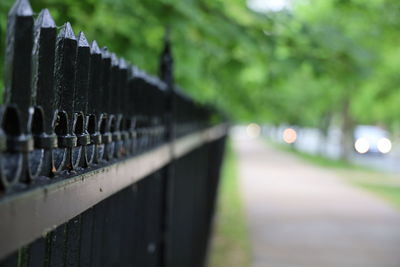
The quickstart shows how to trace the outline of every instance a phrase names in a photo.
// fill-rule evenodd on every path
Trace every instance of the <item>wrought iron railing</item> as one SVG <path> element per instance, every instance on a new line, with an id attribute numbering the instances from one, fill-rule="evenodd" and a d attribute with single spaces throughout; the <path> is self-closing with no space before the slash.
<path id="1" fill-rule="evenodd" d="M 212 108 L 199 104 L 176 88 L 173 83 L 171 47 L 167 37 L 161 59 L 160 78 L 149 75 L 104 48 L 100 48 L 95 41 L 89 43 L 83 32 L 76 35 L 68 22 L 58 29 L 48 10 L 42 10 L 36 18 L 27 0 L 17 0 L 9 13 L 6 50 L 4 101 L 0 114 L 0 266 L 204 266 L 207 245 L 224 148 L 227 126 L 222 116 Z"/>

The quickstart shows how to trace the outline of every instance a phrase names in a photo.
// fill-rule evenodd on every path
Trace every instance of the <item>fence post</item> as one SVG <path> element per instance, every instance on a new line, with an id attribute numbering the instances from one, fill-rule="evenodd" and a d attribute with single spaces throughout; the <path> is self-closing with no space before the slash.
<path id="1" fill-rule="evenodd" d="M 0 245 L 0 265 L 77 265 L 79 261 L 86 266 L 117 265 L 121 263 L 169 267 L 181 263 L 185 266 L 200 265 L 203 261 L 203 248 L 209 225 L 204 225 L 209 220 L 207 196 L 216 192 L 206 187 L 209 179 L 218 179 L 217 173 L 210 178 L 206 176 L 208 172 L 213 174 L 220 162 L 208 161 L 214 157 L 207 157 L 208 146 L 214 146 L 226 134 L 221 125 L 208 125 L 209 113 L 205 107 L 197 104 L 174 85 L 173 60 L 169 30 L 166 31 L 158 78 L 147 74 L 104 48 L 100 49 L 95 41 L 90 45 L 82 31 L 77 37 L 69 23 L 64 24 L 57 35 L 57 27 L 48 10 L 42 10 L 35 21 L 28 0 L 17 0 L 9 14 L 5 71 L 5 105 L 0 107 Z M 217 149 L 214 158 L 219 157 Z"/>
<path id="2" fill-rule="evenodd" d="M 110 132 L 110 120 L 111 122 L 110 113 L 110 95 L 111 91 L 110 87 L 111 67 L 112 62 L 111 55 L 106 48 L 102 48 L 102 67 L 103 65 L 102 74 L 102 88 L 103 90 L 102 95 L 103 97 L 102 102 L 102 106 L 100 109 L 102 113 L 101 123 L 100 128 L 102 136 L 102 140 L 104 145 L 103 159 L 108 160 L 112 158 L 113 149 L 112 148 L 112 136 Z"/>
<path id="3" fill-rule="evenodd" d="M 44 149 L 44 153 L 41 171 L 41 175 L 52 177 L 54 167 L 53 158 L 53 150 L 57 145 L 57 138 L 54 132 L 54 125 L 56 117 L 56 105 L 54 101 L 48 101 L 55 99 L 54 84 L 54 69 L 55 47 L 57 32 L 56 25 L 48 10 L 44 9 L 40 13 L 35 23 L 35 36 L 32 56 L 33 72 L 33 91 L 36 91 L 35 108 L 35 114 L 42 114 L 43 120 L 43 129 L 35 129 L 35 118 L 33 121 L 33 132 L 35 144 L 35 148 Z"/>
<path id="4" fill-rule="evenodd" d="M 64 148 L 66 153 L 64 154 L 65 160 L 62 168 L 65 168 L 69 170 L 73 169 L 73 160 L 72 158 L 73 150 L 77 145 L 77 138 L 73 131 L 74 109 L 74 97 L 76 74 L 76 60 L 70 60 L 72 59 L 76 59 L 77 51 L 77 40 L 70 23 L 66 22 L 57 37 L 56 54 L 55 69 L 56 95 L 55 99 L 59 110 L 58 117 L 58 122 L 55 129 L 58 139 L 58 144 L 60 148 Z"/>
<path id="5" fill-rule="evenodd" d="M 94 157 L 93 162 L 98 164 L 101 160 L 103 152 L 102 137 L 100 133 L 100 125 L 102 118 L 101 108 L 102 104 L 103 91 L 104 89 L 102 85 L 102 74 L 103 64 L 101 51 L 96 41 L 93 41 L 91 47 L 91 56 L 90 63 L 91 61 L 89 87 L 88 98 L 91 101 L 88 101 L 88 113 L 89 117 L 88 126 L 88 130 L 91 137 L 91 142 L 94 146 Z"/>
<path id="6" fill-rule="evenodd" d="M 88 117 L 86 116 L 88 107 L 89 80 L 90 62 L 91 55 L 90 46 L 83 32 L 80 32 L 77 39 L 78 45 L 76 63 L 76 80 L 74 96 L 74 133 L 77 137 L 77 143 L 78 147 L 74 148 L 76 156 L 73 156 L 73 162 L 74 166 L 87 167 L 91 164 L 94 156 L 94 149 L 90 149 L 88 146 L 90 143 L 90 137 L 87 131 L 88 121 Z"/>
<path id="7" fill-rule="evenodd" d="M 16 2 L 8 15 L 6 58 L 6 65 L 4 69 L 5 73 L 5 94 L 4 96 L 6 104 L 16 104 L 20 111 L 21 121 L 21 131 L 26 134 L 29 132 L 29 117 L 32 111 L 29 110 L 31 106 L 32 102 L 31 77 L 31 56 L 33 44 L 33 27 L 34 23 L 32 10 L 29 3 L 25 0 L 21 0 Z"/>
<path id="8" fill-rule="evenodd" d="M 120 87 L 119 89 L 120 93 L 119 97 L 120 105 L 120 120 L 119 127 L 121 139 L 119 146 L 120 153 L 122 156 L 126 156 L 130 154 L 130 140 L 129 134 L 131 118 L 131 115 L 129 111 L 129 107 L 130 103 L 125 100 L 129 100 L 128 79 L 128 65 L 124 59 L 120 57 L 119 64 L 119 70 L 120 84 L 119 82 Z"/>
<path id="9" fill-rule="evenodd" d="M 33 43 L 33 29 L 34 23 L 33 16 L 33 12 L 29 3 L 27 0 L 17 0 L 8 15 L 7 35 L 5 73 L 5 88 L 4 97 L 7 107 L 4 114 L 3 127 L 7 135 L 7 150 L 10 152 L 16 152 L 5 156 L 4 166 L 7 177 L 2 181 L 10 187 L 19 182 L 27 183 L 32 181 L 29 170 L 29 152 L 33 150 L 33 140 L 31 134 L 31 121 L 33 112 L 32 103 L 32 95 L 35 95 L 31 86 L 31 58 Z"/>
<path id="10" fill-rule="evenodd" d="M 164 139 L 171 144 L 171 153 L 173 156 L 173 144 L 175 137 L 175 132 L 174 127 L 175 123 L 174 119 L 175 109 L 173 75 L 173 60 L 171 48 L 170 34 L 170 30 L 167 28 L 164 39 L 164 46 L 160 60 L 160 77 L 167 87 L 165 97 L 165 126 L 166 130 Z M 162 227 L 163 237 L 161 251 L 161 263 L 163 267 L 169 266 L 171 261 L 170 255 L 171 234 L 170 234 L 172 225 L 171 212 L 169 212 L 173 209 L 174 177 L 174 159 L 173 161 L 165 167 L 164 172 L 163 187 L 162 185 L 164 203 L 163 212 L 164 223 Z"/>

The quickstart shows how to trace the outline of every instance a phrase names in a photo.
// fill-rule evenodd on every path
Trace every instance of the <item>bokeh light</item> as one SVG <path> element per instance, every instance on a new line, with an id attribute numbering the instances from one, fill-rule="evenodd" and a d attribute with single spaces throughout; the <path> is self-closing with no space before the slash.
<path id="1" fill-rule="evenodd" d="M 390 152 L 392 148 L 392 144 L 390 140 L 387 138 L 382 138 L 378 140 L 377 145 L 378 150 L 382 153 L 385 154 Z"/>
<path id="2" fill-rule="evenodd" d="M 358 153 L 363 154 L 367 153 L 369 151 L 370 147 L 370 145 L 367 139 L 365 138 L 360 138 L 356 140 L 355 145 L 355 149 Z"/>
<path id="3" fill-rule="evenodd" d="M 294 143 L 297 139 L 297 133 L 294 129 L 290 128 L 288 128 L 284 130 L 283 134 L 283 138 L 284 142 L 289 143 L 287 144 L 291 144 Z"/>
<path id="4" fill-rule="evenodd" d="M 252 138 L 256 138 L 260 136 L 261 131 L 261 127 L 257 124 L 255 123 L 250 123 L 246 128 L 246 132 L 248 136 Z"/>

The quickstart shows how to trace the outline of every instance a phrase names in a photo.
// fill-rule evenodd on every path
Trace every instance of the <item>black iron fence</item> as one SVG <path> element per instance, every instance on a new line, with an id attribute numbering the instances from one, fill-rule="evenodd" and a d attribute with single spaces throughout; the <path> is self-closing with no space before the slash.
<path id="1" fill-rule="evenodd" d="M 47 10 L 42 10 L 36 18 L 27 0 L 17 0 L 9 13 L 6 50 L 4 102 L 0 115 L 0 266 L 168 266 L 179 267 L 204 266 L 227 128 L 222 117 L 213 109 L 197 103 L 174 87 L 172 69 L 173 65 L 168 37 L 161 57 L 160 78 L 150 76 L 104 48 L 100 48 L 96 42 L 89 43 L 82 31 L 76 36 L 69 22 L 58 28 Z"/>

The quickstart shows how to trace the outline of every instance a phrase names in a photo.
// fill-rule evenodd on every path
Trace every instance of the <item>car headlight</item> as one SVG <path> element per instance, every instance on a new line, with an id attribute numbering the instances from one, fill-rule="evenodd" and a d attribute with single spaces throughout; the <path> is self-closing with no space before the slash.
<path id="1" fill-rule="evenodd" d="M 378 150 L 382 153 L 385 154 L 390 152 L 392 148 L 392 144 L 390 140 L 387 138 L 382 138 L 378 140 L 377 145 Z"/>
<path id="2" fill-rule="evenodd" d="M 358 138 L 355 143 L 355 149 L 358 153 L 363 154 L 368 152 L 370 148 L 370 145 L 367 139 L 365 138 Z"/>

